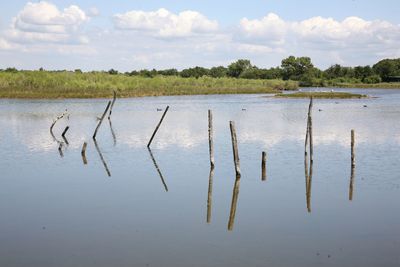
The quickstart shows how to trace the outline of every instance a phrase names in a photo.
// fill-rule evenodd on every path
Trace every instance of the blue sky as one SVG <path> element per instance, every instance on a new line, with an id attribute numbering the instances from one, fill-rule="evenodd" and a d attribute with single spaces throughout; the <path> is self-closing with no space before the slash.
<path id="1" fill-rule="evenodd" d="M 176 67 L 180 69 L 198 65 L 207 67 L 217 65 L 225 65 L 239 58 L 248 58 L 258 66 L 267 67 L 279 65 L 282 58 L 292 54 L 298 56 L 310 56 L 316 66 L 324 68 L 336 63 L 344 65 L 361 65 L 372 64 L 383 58 L 400 57 L 400 4 L 395 0 L 369 1 L 352 0 L 320 1 L 311 0 L 299 1 L 278 0 L 218 1 L 203 0 L 199 1 L 157 1 L 153 0 L 141 1 L 69 1 L 65 0 L 31 1 L 14 0 L 2 2 L 0 12 L 0 68 L 14 66 L 18 68 L 31 69 L 42 67 L 49 69 L 71 69 L 80 68 L 86 70 L 115 68 L 123 71 L 146 68 L 163 68 Z"/>

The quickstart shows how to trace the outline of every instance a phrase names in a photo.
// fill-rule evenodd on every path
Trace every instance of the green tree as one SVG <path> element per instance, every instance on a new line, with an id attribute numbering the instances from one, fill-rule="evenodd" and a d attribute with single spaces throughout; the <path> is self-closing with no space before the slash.
<path id="1" fill-rule="evenodd" d="M 310 58 L 308 57 L 299 57 L 297 58 L 293 56 L 289 56 L 288 58 L 282 60 L 281 65 L 283 75 L 283 79 L 288 80 L 288 79 L 295 80 L 301 80 L 303 75 L 307 74 L 307 76 L 311 75 L 314 68 Z"/>
<path id="2" fill-rule="evenodd" d="M 235 62 L 231 63 L 228 67 L 228 71 L 227 72 L 228 76 L 237 78 L 246 70 L 252 67 L 250 60 L 244 59 L 240 59 Z"/>
<path id="3" fill-rule="evenodd" d="M 222 66 L 217 66 L 219 67 L 212 67 L 209 72 L 209 75 L 212 77 L 217 78 L 226 77 L 227 75 L 227 68 Z"/>
<path id="4" fill-rule="evenodd" d="M 383 81 L 389 81 L 390 77 L 399 76 L 400 76 L 400 59 L 384 59 L 373 65 L 373 69 L 375 73 L 379 75 Z"/>

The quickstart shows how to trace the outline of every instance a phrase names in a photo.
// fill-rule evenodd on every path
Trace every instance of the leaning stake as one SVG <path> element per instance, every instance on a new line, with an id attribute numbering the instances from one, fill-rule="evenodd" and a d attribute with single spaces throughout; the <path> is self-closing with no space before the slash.
<path id="1" fill-rule="evenodd" d="M 111 105 L 109 114 L 108 118 L 110 121 L 110 119 L 112 112 L 113 107 L 116 100 L 116 92 L 114 89 L 113 94 L 113 100 Z"/>
<path id="2" fill-rule="evenodd" d="M 236 176 L 240 176 L 240 163 L 237 144 L 237 139 L 235 127 L 235 123 L 232 121 L 230 121 L 230 126 L 232 143 L 234 162 L 235 166 Z"/>
<path id="3" fill-rule="evenodd" d="M 167 106 L 158 124 L 151 137 L 147 145 L 148 149 L 149 148 L 152 142 L 154 137 L 158 130 L 167 112 L 169 108 L 169 106 Z"/>
<path id="4" fill-rule="evenodd" d="M 111 101 L 109 101 L 105 110 L 101 118 L 100 119 L 98 124 L 93 135 L 93 139 L 96 139 L 97 132 L 107 112 L 111 104 Z"/>

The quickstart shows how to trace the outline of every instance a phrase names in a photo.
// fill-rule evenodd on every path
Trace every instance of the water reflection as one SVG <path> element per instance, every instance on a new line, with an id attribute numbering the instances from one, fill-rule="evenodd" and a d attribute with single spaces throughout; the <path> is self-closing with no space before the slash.
<path id="1" fill-rule="evenodd" d="M 150 156 L 157 171 L 159 175 L 164 187 L 166 192 L 168 192 L 168 188 L 160 169 L 158 166 L 157 162 L 156 161 L 150 148 L 148 146 L 148 149 Z"/>
<path id="2" fill-rule="evenodd" d="M 111 134 L 113 138 L 113 143 L 115 147 L 116 145 L 117 140 L 116 142 L 116 136 L 112 126 L 112 123 L 110 117 L 108 118 L 109 122 L 110 130 L 111 130 Z M 110 111 L 110 116 L 111 114 L 111 109 Z"/>
<path id="3" fill-rule="evenodd" d="M 229 218 L 228 226 L 228 230 L 231 231 L 233 230 L 236 213 L 237 203 L 239 194 L 240 180 L 241 176 L 239 173 L 237 176 L 236 174 L 236 179 L 234 184 L 232 197 L 230 213 Z"/>
<path id="4" fill-rule="evenodd" d="M 101 151 L 96 140 L 97 139 L 93 139 L 94 144 L 97 151 L 104 167 L 108 176 L 111 177 L 111 173 L 109 169 Z"/>
<path id="5" fill-rule="evenodd" d="M 213 183 L 214 171 L 214 167 L 213 164 L 210 168 L 209 179 L 208 191 L 207 206 L 207 220 L 206 218 L 207 223 L 209 223 L 211 222 L 212 206 L 212 193 Z"/>

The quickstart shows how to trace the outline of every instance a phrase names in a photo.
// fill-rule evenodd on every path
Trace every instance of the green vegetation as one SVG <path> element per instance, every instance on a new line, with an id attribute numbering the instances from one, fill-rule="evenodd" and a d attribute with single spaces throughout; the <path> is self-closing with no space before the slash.
<path id="1" fill-rule="evenodd" d="M 277 93 L 282 90 L 295 90 L 298 86 L 296 81 L 270 80 L 239 79 L 226 77 L 220 78 L 214 78 L 206 76 L 195 78 L 186 78 L 175 76 L 169 76 L 157 75 L 152 78 L 148 78 L 141 76 L 130 76 L 113 72 L 97 72 L 83 73 L 78 70 L 74 72 L 61 71 L 57 72 L 39 71 L 12 71 L 0 72 L 0 98 L 95 98 L 108 97 L 112 96 L 112 90 L 117 90 L 119 97 L 130 97 L 176 95 L 217 94 Z"/>
<path id="2" fill-rule="evenodd" d="M 315 67 L 309 57 L 298 57 L 290 56 L 282 60 L 281 66 L 267 69 L 256 67 L 249 60 L 239 59 L 226 67 L 222 66 L 213 67 L 209 69 L 198 66 L 181 70 L 174 69 L 156 70 L 144 70 L 121 73 L 115 69 L 99 72 L 83 72 L 79 69 L 73 71 L 46 71 L 41 68 L 37 71 L 20 71 L 14 68 L 8 68 L 0 71 L 0 98 L 87 98 L 106 97 L 110 96 L 113 89 L 118 90 L 121 97 L 176 95 L 211 94 L 266 93 L 275 93 L 282 90 L 295 90 L 298 86 L 317 87 L 379 88 L 400 88 L 400 59 L 384 59 L 371 66 L 346 67 L 336 64 L 325 70 L 321 70 Z"/>
<path id="3" fill-rule="evenodd" d="M 281 93 L 275 95 L 275 97 L 292 98 L 311 98 L 309 97 L 317 98 L 322 99 L 320 98 L 327 99 L 343 99 L 360 98 L 364 98 L 368 96 L 364 95 L 358 94 L 343 92 L 298 92 L 294 93 L 289 93 L 285 94 Z"/>

